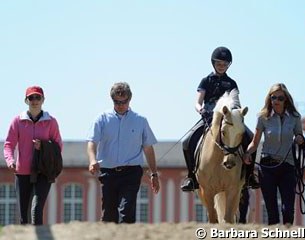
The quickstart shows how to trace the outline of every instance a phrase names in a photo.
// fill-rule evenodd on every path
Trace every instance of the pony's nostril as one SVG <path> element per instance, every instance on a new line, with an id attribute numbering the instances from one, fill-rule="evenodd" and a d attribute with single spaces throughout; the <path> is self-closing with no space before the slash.
<path id="1" fill-rule="evenodd" d="M 225 168 L 230 169 L 232 169 L 236 164 L 232 162 L 224 162 L 224 164 L 223 164 Z"/>

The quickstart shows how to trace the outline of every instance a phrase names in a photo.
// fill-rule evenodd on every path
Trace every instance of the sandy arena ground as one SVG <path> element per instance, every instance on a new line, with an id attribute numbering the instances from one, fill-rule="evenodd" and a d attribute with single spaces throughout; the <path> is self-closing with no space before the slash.
<path id="1" fill-rule="evenodd" d="M 10 225 L 3 228 L 0 234 L 0 240 L 76 240 L 80 239 L 93 240 L 174 240 L 186 239 L 188 240 L 197 239 L 274 239 L 278 238 L 283 239 L 287 239 L 287 234 L 290 234 L 290 239 L 305 239 L 305 227 L 301 226 L 293 226 L 289 228 L 282 225 L 275 225 L 271 227 L 263 225 L 239 225 L 219 224 L 215 225 L 207 224 L 201 224 L 193 222 L 175 224 L 171 223 L 151 224 L 124 224 L 118 225 L 111 223 L 106 224 L 100 222 L 96 223 L 82 222 L 72 222 L 68 224 L 57 224 L 49 226 L 41 226 L 37 227 L 31 226 Z M 286 234 L 285 238 L 279 234 Z M 205 230 L 207 235 L 203 238 Z M 215 232 L 219 232 L 216 237 Z M 199 236 L 196 236 L 196 231 Z"/>

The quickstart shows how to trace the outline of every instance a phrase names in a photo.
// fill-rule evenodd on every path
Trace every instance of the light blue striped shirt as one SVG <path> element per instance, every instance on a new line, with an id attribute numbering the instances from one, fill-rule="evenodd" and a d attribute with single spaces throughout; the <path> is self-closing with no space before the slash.
<path id="1" fill-rule="evenodd" d="M 150 146 L 158 142 L 157 141 L 150 127 L 146 118 L 130 110 L 125 115 L 120 115 L 113 110 L 106 111 L 96 118 L 89 131 L 87 140 L 97 144 L 97 155 L 96 157 L 101 167 L 106 168 L 113 168 L 118 166 L 137 165 L 142 165 L 144 160 L 143 151 L 143 146 Z"/>
<path id="2" fill-rule="evenodd" d="M 272 110 L 271 116 L 267 119 L 260 116 L 258 119 L 256 128 L 260 130 L 264 133 L 264 141 L 262 150 L 262 154 L 269 155 L 275 159 L 285 160 L 292 165 L 294 165 L 294 162 L 292 154 L 291 148 L 293 141 L 294 136 L 299 135 L 297 134 L 302 134 L 302 130 L 300 117 L 296 117 L 286 111 L 282 118 L 276 113 Z"/>

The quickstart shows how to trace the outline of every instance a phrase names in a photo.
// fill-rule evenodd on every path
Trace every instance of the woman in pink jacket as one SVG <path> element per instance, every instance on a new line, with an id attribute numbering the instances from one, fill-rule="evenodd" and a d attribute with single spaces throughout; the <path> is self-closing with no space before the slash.
<path id="1" fill-rule="evenodd" d="M 31 206 L 31 223 L 35 225 L 39 225 L 43 224 L 43 208 L 49 192 L 51 184 L 44 175 L 39 174 L 37 178 L 37 182 L 33 183 L 30 180 L 33 152 L 40 150 L 40 140 L 50 140 L 56 142 L 62 149 L 62 142 L 57 121 L 49 113 L 42 110 L 42 105 L 44 102 L 44 93 L 42 88 L 38 86 L 33 86 L 26 89 L 25 102 L 28 106 L 28 110 L 23 112 L 14 118 L 10 126 L 4 145 L 4 157 L 8 167 L 15 175 L 15 182 L 17 201 L 20 213 L 20 224 L 29 224 L 28 211 L 29 206 Z M 14 153 L 16 149 L 17 154 Z"/>

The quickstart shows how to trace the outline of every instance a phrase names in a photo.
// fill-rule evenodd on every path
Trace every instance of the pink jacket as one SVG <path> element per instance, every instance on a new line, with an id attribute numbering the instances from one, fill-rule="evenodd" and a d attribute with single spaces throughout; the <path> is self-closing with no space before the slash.
<path id="1" fill-rule="evenodd" d="M 44 111 L 42 116 L 38 122 L 34 123 L 29 117 L 26 111 L 17 116 L 14 118 L 10 126 L 8 134 L 4 144 L 4 157 L 8 166 L 15 162 L 16 166 L 16 170 L 17 174 L 25 175 L 29 175 L 31 172 L 31 166 L 34 146 L 33 141 L 34 139 L 45 140 L 52 140 L 58 143 L 62 150 L 62 141 L 59 130 L 58 124 L 55 118 L 49 115 L 49 113 Z M 15 149 L 17 146 L 18 150 L 15 161 L 14 155 Z"/>

